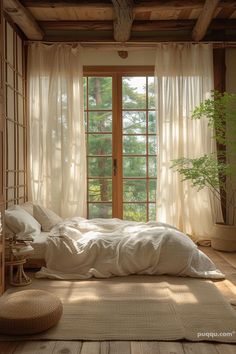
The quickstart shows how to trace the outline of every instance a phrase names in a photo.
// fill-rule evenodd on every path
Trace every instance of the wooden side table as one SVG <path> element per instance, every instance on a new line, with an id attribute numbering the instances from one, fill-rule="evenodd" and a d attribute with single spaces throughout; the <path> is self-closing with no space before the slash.
<path id="1" fill-rule="evenodd" d="M 20 259 L 13 259 L 5 262 L 5 264 L 9 266 L 9 281 L 11 285 L 16 286 L 23 286 L 31 284 L 32 281 L 30 277 L 29 277 L 25 274 L 23 266 L 26 262 L 26 257 L 25 259 L 22 255 Z M 17 270 L 15 276 L 14 273 L 14 267 L 17 267 Z"/>
<path id="2" fill-rule="evenodd" d="M 16 286 L 23 286 L 31 284 L 32 281 L 30 277 L 27 276 L 24 270 L 24 264 L 26 263 L 26 259 L 29 254 L 33 252 L 33 248 L 32 247 L 28 245 L 28 246 L 23 244 L 22 247 L 17 246 L 15 241 L 9 240 L 8 247 L 8 249 L 9 259 L 6 259 L 5 264 L 5 265 L 9 266 L 9 281 L 11 285 Z M 14 268 L 17 268 L 15 275 L 14 273 Z M 26 248 L 25 252 L 24 248 Z"/>

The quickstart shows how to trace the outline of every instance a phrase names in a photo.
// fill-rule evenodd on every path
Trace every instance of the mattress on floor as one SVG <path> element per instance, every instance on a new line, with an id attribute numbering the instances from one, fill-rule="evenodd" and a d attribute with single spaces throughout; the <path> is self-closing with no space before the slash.
<path id="1" fill-rule="evenodd" d="M 34 251 L 30 256 L 31 259 L 44 259 L 45 257 L 46 248 L 46 244 L 49 233 L 50 232 L 41 232 L 40 234 L 34 237 L 34 241 L 31 244 L 32 248 L 33 246 Z"/>

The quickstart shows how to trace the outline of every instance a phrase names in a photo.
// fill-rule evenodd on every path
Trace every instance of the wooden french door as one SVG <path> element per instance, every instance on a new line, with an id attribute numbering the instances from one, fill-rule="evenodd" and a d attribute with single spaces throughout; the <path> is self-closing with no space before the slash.
<path id="1" fill-rule="evenodd" d="M 100 217 L 105 218 L 115 217 L 139 221 L 147 221 L 151 219 L 156 219 L 156 164 L 157 160 L 156 121 L 154 97 L 154 88 L 153 67 L 126 68 L 122 67 L 105 68 L 84 68 L 84 93 L 87 146 L 88 206 L 88 218 Z"/>

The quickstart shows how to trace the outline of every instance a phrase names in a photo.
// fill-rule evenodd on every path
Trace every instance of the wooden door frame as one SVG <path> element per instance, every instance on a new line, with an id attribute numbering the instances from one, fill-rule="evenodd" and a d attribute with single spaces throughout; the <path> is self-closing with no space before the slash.
<path id="1" fill-rule="evenodd" d="M 122 98 L 122 87 L 120 78 L 120 74 L 115 73 L 113 77 L 113 93 L 116 92 L 117 95 L 113 94 L 113 113 L 112 132 L 112 160 L 113 158 L 112 165 L 113 170 L 112 173 L 112 184 L 115 186 L 112 189 L 112 216 L 122 219 L 123 217 L 122 198 L 123 194 L 122 175 L 122 144 L 119 142 L 122 141 L 122 120 L 120 119 L 122 112 L 120 103 Z M 116 173 L 114 173 L 114 167 L 116 160 Z"/>
<path id="2" fill-rule="evenodd" d="M 112 113 L 113 117 L 112 128 L 112 169 L 113 167 L 112 176 L 112 216 L 122 219 L 123 217 L 123 186 L 122 182 L 123 178 L 122 167 L 122 104 L 121 106 L 122 98 L 122 77 L 125 76 L 154 75 L 154 66 L 83 66 L 83 76 L 107 76 L 112 77 L 112 90 L 117 94 L 112 96 Z M 117 170 L 115 175 L 114 173 L 114 160 L 116 160 L 117 166 Z"/>
<path id="3" fill-rule="evenodd" d="M 226 56 L 225 48 L 214 48 L 213 51 L 213 56 L 214 78 L 214 90 L 218 91 L 221 93 L 225 92 L 226 86 L 226 69 L 225 54 Z M 221 206 L 223 218 L 226 223 L 227 221 L 227 212 L 226 208 L 227 200 L 227 193 L 222 187 L 220 190 L 221 202 Z M 218 143 L 217 144 L 217 152 L 221 151 L 226 152 L 226 146 L 222 144 Z M 226 182 L 226 177 L 223 173 L 219 175 L 220 180 L 224 183 Z M 226 158 L 221 158 L 223 157 L 218 156 L 218 160 L 224 162 L 222 163 L 226 163 Z M 223 123 L 226 124 L 226 122 Z M 226 201 L 226 203 L 223 202 Z"/>

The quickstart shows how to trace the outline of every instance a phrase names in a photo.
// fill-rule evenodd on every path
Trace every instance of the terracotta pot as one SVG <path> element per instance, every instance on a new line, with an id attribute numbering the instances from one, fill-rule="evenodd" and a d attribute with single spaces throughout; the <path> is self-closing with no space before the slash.
<path id="1" fill-rule="evenodd" d="M 217 249 L 215 250 L 230 252 L 235 252 L 236 250 L 236 226 L 233 226 L 221 224 L 215 224 L 213 230 L 213 236 L 211 240 L 211 244 L 212 248 Z"/>

